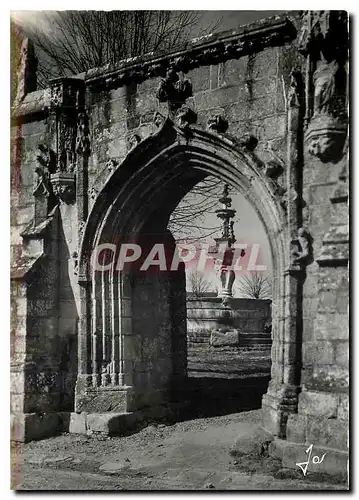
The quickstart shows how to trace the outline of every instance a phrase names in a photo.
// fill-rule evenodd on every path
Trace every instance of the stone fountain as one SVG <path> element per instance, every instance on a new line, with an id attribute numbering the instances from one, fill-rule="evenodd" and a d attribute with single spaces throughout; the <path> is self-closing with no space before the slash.
<path id="1" fill-rule="evenodd" d="M 226 183 L 219 201 L 222 207 L 216 210 L 217 217 L 222 220 L 222 229 L 220 237 L 215 238 L 215 244 L 208 252 L 214 256 L 220 285 L 217 297 L 191 298 L 187 300 L 187 326 L 189 343 L 208 345 L 208 343 L 214 347 L 256 345 L 267 345 L 271 343 L 270 332 L 265 332 L 265 325 L 270 322 L 271 314 L 271 300 L 233 298 L 233 285 L 235 281 L 235 273 L 233 269 L 234 244 L 236 240 L 234 233 L 234 217 L 237 211 L 231 208 L 232 199 L 229 195 L 229 187 Z M 240 255 L 244 257 L 244 249 Z"/>

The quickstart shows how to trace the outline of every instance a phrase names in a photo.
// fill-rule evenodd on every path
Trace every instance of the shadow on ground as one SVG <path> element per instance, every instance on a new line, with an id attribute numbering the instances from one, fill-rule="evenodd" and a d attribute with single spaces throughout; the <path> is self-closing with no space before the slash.
<path id="1" fill-rule="evenodd" d="M 250 410 L 259 409 L 261 406 L 262 395 L 266 392 L 270 377 L 246 377 L 245 379 L 233 378 L 197 377 L 189 377 L 187 382 L 186 395 L 187 403 L 185 412 L 183 416 L 191 419 L 196 418 L 218 416 Z"/>

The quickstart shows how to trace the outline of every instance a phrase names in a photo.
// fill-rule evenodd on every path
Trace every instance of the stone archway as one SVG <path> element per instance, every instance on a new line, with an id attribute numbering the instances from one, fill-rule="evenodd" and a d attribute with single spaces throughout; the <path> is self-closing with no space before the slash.
<path id="1" fill-rule="evenodd" d="M 128 273 L 114 273 L 119 249 L 118 241 L 137 241 L 145 232 L 164 236 L 169 216 L 182 197 L 197 183 L 207 175 L 214 175 L 231 185 L 251 201 L 265 228 L 271 247 L 274 277 L 273 284 L 272 370 L 268 392 L 263 398 L 264 417 L 263 426 L 274 435 L 284 437 L 288 414 L 296 411 L 300 381 L 301 359 L 300 317 L 301 311 L 300 299 L 302 274 L 299 265 L 294 264 L 291 254 L 293 240 L 290 216 L 296 209 L 294 200 L 288 199 L 285 206 L 273 187 L 273 181 L 264 175 L 263 164 L 249 148 L 230 137 L 192 127 L 178 128 L 168 119 L 163 121 L 157 133 L 140 142 L 113 172 L 96 199 L 84 230 L 79 261 L 80 303 L 79 338 L 79 371 L 76 392 L 76 411 L 99 412 L 111 411 L 130 412 L 141 410 L 143 406 L 160 404 L 166 401 L 172 377 L 186 377 L 185 364 L 179 360 L 183 346 L 179 340 L 170 362 L 168 347 L 153 343 L 152 359 L 139 359 L 144 325 L 138 322 L 139 309 L 135 312 L 141 286 L 147 287 L 156 298 L 165 300 L 175 282 L 181 282 L 181 272 L 173 279 L 150 277 L 142 285 Z M 90 267 L 91 256 L 100 244 L 113 244 L 113 258 L 106 272 L 99 275 Z M 173 343 L 170 307 L 159 308 L 155 315 L 154 327 L 158 328 L 165 323 L 169 327 L 162 340 Z M 175 358 L 181 368 L 174 370 L 172 365 Z M 158 367 L 163 368 L 162 377 L 158 377 Z"/>

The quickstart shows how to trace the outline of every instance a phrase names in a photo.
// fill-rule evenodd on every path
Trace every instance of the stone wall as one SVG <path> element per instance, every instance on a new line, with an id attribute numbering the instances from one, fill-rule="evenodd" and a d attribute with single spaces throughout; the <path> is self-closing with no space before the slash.
<path id="1" fill-rule="evenodd" d="M 250 344 L 254 346 L 256 342 L 260 343 L 270 341 L 270 333 L 266 334 L 265 329 L 265 325 L 271 322 L 271 300 L 236 298 L 231 299 L 231 303 L 230 307 L 223 307 L 220 298 L 192 299 L 187 299 L 187 337 L 190 344 L 210 343 L 211 332 L 214 330 L 237 330 L 237 341 L 232 345 L 242 346 Z"/>
<path id="2" fill-rule="evenodd" d="M 268 391 L 263 400 L 263 425 L 273 437 L 271 452 L 281 455 L 286 466 L 295 467 L 310 442 L 334 451 L 321 470 L 346 470 L 348 411 L 348 215 L 346 103 L 348 95 L 345 85 L 347 28 L 344 13 L 327 11 L 275 17 L 234 31 L 194 41 L 167 54 L 152 54 L 121 62 L 114 67 L 95 68 L 75 78 L 53 82 L 47 90 L 27 93 L 13 111 L 11 209 L 12 221 L 12 406 L 15 438 L 21 440 L 44 436 L 38 421 L 35 434 L 25 427 L 30 412 L 55 412 L 75 410 L 75 380 L 77 371 L 76 394 L 79 405 L 93 391 L 107 401 L 100 381 L 116 380 L 112 395 L 124 412 L 143 404 L 150 385 L 160 392 L 185 375 L 184 348 L 185 341 L 183 272 L 172 280 L 162 277 L 152 282 L 148 293 L 139 281 L 117 290 L 120 306 L 113 335 L 121 338 L 121 348 L 110 351 L 106 372 L 101 375 L 98 362 L 93 359 L 94 338 L 100 334 L 106 344 L 111 336 L 101 329 L 111 317 L 114 301 L 108 290 L 95 305 L 101 285 L 89 271 L 88 258 L 95 245 L 122 237 L 139 239 L 150 219 L 158 221 L 152 232 L 164 234 L 170 213 L 183 196 L 208 173 L 229 182 L 252 202 L 267 231 L 274 263 L 273 294 L 272 373 Z M 139 358 L 138 348 L 149 343 L 147 356 Z M 315 28 L 310 44 L 306 36 Z M 125 383 L 131 383 L 132 397 Z M 174 83 L 173 74 L 183 83 Z"/>

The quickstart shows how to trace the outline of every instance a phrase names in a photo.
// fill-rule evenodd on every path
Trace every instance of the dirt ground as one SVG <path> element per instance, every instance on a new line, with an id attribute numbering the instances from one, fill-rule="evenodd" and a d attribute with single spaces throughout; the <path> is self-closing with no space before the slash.
<path id="1" fill-rule="evenodd" d="M 107 437 L 99 435 L 65 435 L 17 446 L 13 449 L 12 470 L 12 488 L 19 490 L 212 490 L 341 490 L 348 488 L 343 484 L 337 484 L 327 476 L 307 474 L 305 478 L 300 470 L 282 469 L 280 461 L 256 453 L 233 458 L 229 452 L 238 435 L 260 422 L 261 409 L 235 414 L 190 420 L 169 424 L 150 424 L 133 434 L 121 437 Z"/>

